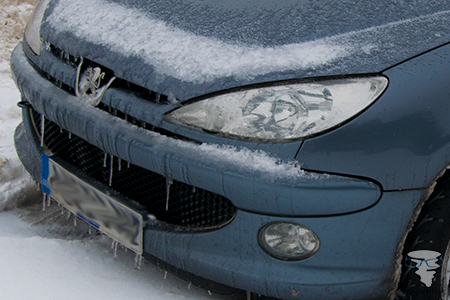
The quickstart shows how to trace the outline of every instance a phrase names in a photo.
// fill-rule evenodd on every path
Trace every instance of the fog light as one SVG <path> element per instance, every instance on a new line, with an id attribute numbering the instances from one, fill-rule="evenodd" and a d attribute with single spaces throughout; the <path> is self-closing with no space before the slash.
<path id="1" fill-rule="evenodd" d="M 275 258 L 282 260 L 301 260 L 312 256 L 318 251 L 320 242 L 317 236 L 313 231 L 306 227 L 295 223 L 270 223 L 262 228 L 259 233 L 259 242 L 262 249 Z"/>

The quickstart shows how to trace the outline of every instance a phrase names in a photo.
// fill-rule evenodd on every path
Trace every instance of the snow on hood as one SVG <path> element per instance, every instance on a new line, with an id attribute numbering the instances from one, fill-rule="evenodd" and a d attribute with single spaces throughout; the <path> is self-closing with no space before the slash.
<path id="1" fill-rule="evenodd" d="M 350 52 L 346 45 L 340 45 L 326 38 L 304 43 L 289 44 L 276 47 L 266 47 L 250 46 L 227 43 L 215 38 L 201 36 L 179 29 L 138 10 L 102 0 L 60 0 L 47 22 L 58 31 L 73 31 L 76 36 L 92 42 L 105 44 L 114 51 L 120 52 L 126 56 L 132 55 L 142 57 L 145 62 L 154 66 L 157 72 L 184 81 L 197 83 L 210 82 L 218 78 L 233 76 L 241 79 L 249 76 L 253 76 L 292 69 L 301 69 L 318 66 L 333 61 L 339 57 L 348 56 Z M 90 7 L 93 14 L 84 12 L 84 7 Z"/>
<path id="2" fill-rule="evenodd" d="M 113 69 L 119 76 L 156 91 L 174 94 L 178 98 L 183 100 L 206 93 L 245 84 L 312 76 L 335 75 L 378 72 L 404 60 L 450 40 L 450 6 L 444 2 L 439 8 L 422 10 L 428 14 L 417 16 L 417 8 L 410 15 L 402 13 L 388 18 L 388 22 L 375 21 L 377 16 L 351 26 L 339 24 L 338 20 L 308 15 L 304 21 L 318 20 L 330 24 L 324 29 L 317 24 L 318 32 L 315 39 L 314 34 L 282 27 L 284 21 L 287 25 L 292 20 L 302 19 L 303 15 L 287 16 L 263 27 L 258 14 L 248 16 L 246 10 L 243 17 L 233 16 L 235 21 L 224 26 L 225 19 L 211 19 L 212 12 L 223 15 L 223 10 L 199 6 L 198 1 L 191 1 L 199 10 L 197 18 L 189 19 L 186 7 L 179 7 L 175 4 L 162 8 L 158 6 L 159 0 L 147 1 L 123 1 L 119 4 L 109 0 L 60 0 L 51 5 L 41 31 L 44 38 L 67 50 L 75 51 L 79 55 L 97 59 L 101 63 Z M 233 26 L 243 19 L 248 23 L 254 23 L 254 31 L 251 35 Z M 305 2 L 298 1 L 301 9 L 305 10 Z M 263 5 L 262 10 L 274 9 Z M 365 27 L 372 22 L 375 26 Z M 340 9 L 345 8 L 345 4 L 341 4 Z M 254 37 L 245 39 L 239 36 Z M 243 29 L 251 30 L 248 25 Z"/>

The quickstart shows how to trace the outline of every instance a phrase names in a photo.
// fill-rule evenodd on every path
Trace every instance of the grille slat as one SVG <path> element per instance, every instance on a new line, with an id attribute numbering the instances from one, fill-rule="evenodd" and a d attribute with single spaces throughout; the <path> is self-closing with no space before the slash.
<path id="1" fill-rule="evenodd" d="M 123 196 L 144 206 L 148 212 L 153 215 L 160 221 L 173 225 L 191 229 L 201 229 L 219 227 L 229 223 L 234 217 L 236 213 L 236 207 L 227 199 L 214 193 L 174 180 L 169 189 L 169 208 L 166 212 L 167 182 L 165 177 L 133 164 L 115 157 L 113 161 L 113 172 L 111 188 Z M 61 128 L 56 123 L 45 119 L 44 144 L 54 155 L 82 173 L 106 186 L 110 184 L 111 155 L 107 157 L 105 166 L 105 152 L 75 135 Z M 40 131 L 40 114 L 34 111 L 32 113 L 38 136 Z"/>

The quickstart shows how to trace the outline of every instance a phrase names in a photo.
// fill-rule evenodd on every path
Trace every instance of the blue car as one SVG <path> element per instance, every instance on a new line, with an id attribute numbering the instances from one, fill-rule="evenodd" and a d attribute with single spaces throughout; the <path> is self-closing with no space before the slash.
<path id="1" fill-rule="evenodd" d="M 22 96 L 23 120 L 15 132 L 16 150 L 24 166 L 41 185 L 44 206 L 53 201 L 136 254 L 137 261 L 144 258 L 193 283 L 221 294 L 244 290 L 250 298 L 260 295 L 284 299 L 443 299 L 449 296 L 450 184 L 450 70 L 450 2 L 441 0 L 430 1 L 232 0 L 220 1 L 204 0 L 40 0 L 27 25 L 23 40 L 12 53 L 11 70 Z"/>

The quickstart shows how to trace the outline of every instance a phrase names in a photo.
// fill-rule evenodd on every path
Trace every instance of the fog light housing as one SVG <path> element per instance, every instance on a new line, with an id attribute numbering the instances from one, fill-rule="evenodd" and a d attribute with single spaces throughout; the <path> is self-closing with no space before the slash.
<path id="1" fill-rule="evenodd" d="M 281 222 L 271 223 L 264 226 L 259 232 L 258 238 L 259 243 L 263 250 L 273 257 L 282 260 L 289 261 L 302 260 L 310 257 L 318 251 L 320 242 L 316 234 L 310 229 L 305 226 L 293 223 Z"/>

